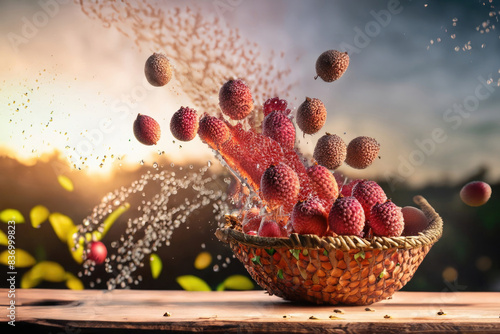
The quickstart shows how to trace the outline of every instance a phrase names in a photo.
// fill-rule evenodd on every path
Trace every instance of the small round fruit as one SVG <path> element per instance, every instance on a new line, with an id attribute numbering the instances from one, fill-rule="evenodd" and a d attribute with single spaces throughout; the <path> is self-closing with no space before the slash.
<path id="1" fill-rule="evenodd" d="M 364 179 L 354 179 L 349 182 L 350 183 L 345 184 L 342 186 L 340 191 L 342 195 L 342 196 L 347 197 L 352 196 L 352 191 L 356 184 L 357 184 L 360 182 L 364 181 Z"/>
<path id="2" fill-rule="evenodd" d="M 198 134 L 202 140 L 214 148 L 216 148 L 223 144 L 229 140 L 231 136 L 230 130 L 224 121 L 216 117 L 206 115 L 201 119 L 199 123 Z"/>
<path id="3" fill-rule="evenodd" d="M 274 111 L 267 115 L 264 120 L 262 127 L 264 135 L 274 140 L 279 143 L 281 147 L 293 149 L 295 142 L 295 137 L 296 135 L 295 128 L 292 122 L 286 115 L 279 111 Z"/>
<path id="4" fill-rule="evenodd" d="M 361 236 L 362 233 L 365 226 L 365 217 L 363 208 L 357 199 L 353 197 L 341 197 L 336 200 L 331 209 L 328 218 L 330 230 L 339 235 L 352 235 Z"/>
<path id="5" fill-rule="evenodd" d="M 170 124 L 170 129 L 173 136 L 177 139 L 181 141 L 188 141 L 192 140 L 196 136 L 199 126 L 199 121 L 197 113 L 195 110 L 188 107 L 182 107 L 173 114 Z"/>
<path id="6" fill-rule="evenodd" d="M 346 158 L 346 145 L 342 139 L 338 135 L 332 134 L 327 133 L 319 139 L 315 147 L 314 151 L 313 156 L 317 163 L 324 166 L 329 169 L 336 169 L 342 165 Z"/>
<path id="7" fill-rule="evenodd" d="M 93 260 L 96 264 L 101 264 L 105 261 L 107 254 L 107 249 L 105 245 L 100 241 L 95 241 L 90 244 L 89 249 L 87 255 L 87 259 Z"/>
<path id="8" fill-rule="evenodd" d="M 492 191 L 490 185 L 484 182 L 480 181 L 474 181 L 467 184 L 462 188 L 460 192 L 460 196 L 463 202 L 468 205 L 475 207 L 483 205 L 488 201 L 491 196 Z"/>
<path id="9" fill-rule="evenodd" d="M 380 149 L 380 144 L 373 138 L 364 136 L 360 136 L 352 140 L 347 147 L 347 151 L 346 158 L 345 162 L 353 168 L 360 169 L 364 169 L 371 165 L 378 156 Z"/>
<path id="10" fill-rule="evenodd" d="M 317 132 L 322 128 L 326 121 L 327 113 L 326 109 L 324 105 L 320 99 L 306 97 L 306 100 L 301 104 L 297 110 L 296 121 L 297 124 L 302 131 L 307 134 L 313 134 Z"/>
<path id="11" fill-rule="evenodd" d="M 239 79 L 235 80 L 229 80 L 222 86 L 219 92 L 219 104 L 223 113 L 234 120 L 240 120 L 245 118 L 253 109 L 253 102 L 251 93 L 249 87 L 242 80 Z"/>
<path id="12" fill-rule="evenodd" d="M 271 209 L 275 209 L 283 205 L 291 207 L 296 203 L 300 188 L 300 181 L 295 171 L 286 164 L 281 163 L 277 165 L 272 165 L 266 169 L 261 178 L 260 185 L 263 198 L 267 203 L 268 207 Z"/>
<path id="13" fill-rule="evenodd" d="M 404 229 L 404 220 L 401 207 L 396 206 L 392 201 L 388 201 L 384 203 L 374 205 L 371 211 L 370 218 L 370 226 L 375 236 L 390 237 L 397 237 L 401 235 Z"/>
<path id="14" fill-rule="evenodd" d="M 321 165 L 316 164 L 305 169 L 313 184 L 313 188 L 319 198 L 325 201 L 331 205 L 337 198 L 339 193 L 336 179 L 333 173 L 332 173 L 325 167 Z"/>
<path id="15" fill-rule="evenodd" d="M 362 205 L 365 212 L 365 216 L 369 221 L 370 217 L 370 213 L 373 206 L 378 203 L 383 203 L 387 201 L 387 197 L 385 193 L 381 187 L 374 181 L 365 180 L 358 183 L 353 187 L 352 192 L 352 196 L 356 198 L 360 203 Z"/>
<path id="16" fill-rule="evenodd" d="M 279 99 L 279 97 L 275 97 L 267 100 L 263 105 L 263 110 L 264 116 L 270 115 L 269 114 L 273 111 L 279 111 L 286 115 L 289 115 L 291 111 L 290 109 L 287 109 L 288 104 L 286 100 L 282 99 Z"/>
<path id="17" fill-rule="evenodd" d="M 402 212 L 404 221 L 404 229 L 402 235 L 405 236 L 416 236 L 419 232 L 423 231 L 427 227 L 429 223 L 429 219 L 425 215 L 422 210 L 412 206 L 407 206 L 402 208 Z"/>
<path id="18" fill-rule="evenodd" d="M 143 115 L 139 113 L 135 121 L 134 120 L 133 128 L 134 134 L 137 140 L 141 143 L 145 145 L 155 145 L 158 141 L 160 139 L 161 131 L 159 124 L 150 116 Z"/>
<path id="19" fill-rule="evenodd" d="M 264 218 L 261 223 L 258 232 L 258 236 L 263 237 L 278 237 L 276 238 L 284 237 L 286 236 L 286 232 L 277 222 L 273 220 L 268 218 Z"/>
<path id="20" fill-rule="evenodd" d="M 172 69 L 170 63 L 168 59 L 164 54 L 159 53 L 155 53 L 147 59 L 145 66 L 145 75 L 148 82 L 153 86 L 160 87 L 165 85 L 171 80 L 172 76 Z"/>
<path id="21" fill-rule="evenodd" d="M 313 197 L 303 201 L 299 201 L 294 207 L 290 218 L 292 226 L 294 232 L 300 234 L 314 234 L 320 237 L 324 236 L 328 228 L 327 213 L 322 205 L 322 201 L 317 198 Z"/>
<path id="22" fill-rule="evenodd" d="M 340 52 L 336 50 L 329 50 L 322 53 L 318 58 L 316 62 L 316 72 L 318 76 L 326 82 L 332 82 L 340 78 L 344 73 L 347 69 L 349 65 L 349 57 L 347 52 Z"/>

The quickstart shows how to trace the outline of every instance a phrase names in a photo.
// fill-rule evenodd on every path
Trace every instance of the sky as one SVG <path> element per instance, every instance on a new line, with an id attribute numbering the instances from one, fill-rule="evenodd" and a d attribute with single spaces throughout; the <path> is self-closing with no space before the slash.
<path id="1" fill-rule="evenodd" d="M 311 153 L 318 138 L 326 132 L 339 134 L 346 142 L 363 135 L 374 137 L 381 143 L 380 159 L 366 170 L 357 171 L 345 166 L 339 170 L 354 177 L 384 179 L 394 185 L 404 182 L 416 186 L 443 181 L 458 182 L 483 167 L 488 168 L 487 181 L 500 181 L 500 33 L 495 27 L 500 13 L 494 2 L 464 1 L 277 1 L 221 0 L 208 2 L 150 1 L 153 7 L 165 9 L 186 3 L 203 16 L 219 18 L 223 29 L 239 29 L 241 38 L 256 43 L 265 63 L 272 49 L 285 56 L 275 58 L 276 66 L 286 66 L 291 70 L 286 80 L 295 85 L 287 92 L 289 104 L 295 109 L 307 96 L 322 99 L 328 111 L 327 123 L 318 134 L 304 138 L 298 133 L 298 148 L 307 154 Z M 193 103 L 177 78 L 160 89 L 151 87 L 144 78 L 144 62 L 152 51 L 135 43 L 135 36 L 122 34 L 124 23 L 108 26 L 84 13 L 79 6 L 68 0 L 10 1 L 0 2 L 0 152 L 30 164 L 55 150 L 74 166 L 92 173 L 110 173 L 117 169 L 154 163 L 163 154 L 173 160 L 193 159 L 206 160 L 213 159 L 213 154 L 198 138 L 188 143 L 174 143 L 168 128 L 171 115 L 181 106 Z M 314 80 L 316 58 L 328 49 L 347 50 L 350 56 L 349 68 L 341 79 L 332 83 Z M 151 115 L 162 124 L 162 138 L 156 147 L 144 147 L 133 138 L 132 124 L 138 112 Z"/>

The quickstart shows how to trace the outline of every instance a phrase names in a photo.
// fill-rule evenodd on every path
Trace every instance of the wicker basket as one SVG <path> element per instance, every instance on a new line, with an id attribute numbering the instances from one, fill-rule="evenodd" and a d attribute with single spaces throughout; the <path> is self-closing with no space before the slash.
<path id="1" fill-rule="evenodd" d="M 313 235 L 303 235 L 293 234 L 288 238 L 263 238 L 242 233 L 240 223 L 235 216 L 226 216 L 227 223 L 225 227 L 216 231 L 216 236 L 222 241 L 229 244 L 237 258 L 242 262 L 253 279 L 271 295 L 276 295 L 289 300 L 298 301 L 305 301 L 317 304 L 367 305 L 388 298 L 403 287 L 412 277 L 418 267 L 434 243 L 441 237 L 443 224 L 441 218 L 422 196 L 417 196 L 413 199 L 430 220 L 429 226 L 417 236 L 403 237 L 377 237 L 366 239 L 354 236 L 320 237 Z"/>

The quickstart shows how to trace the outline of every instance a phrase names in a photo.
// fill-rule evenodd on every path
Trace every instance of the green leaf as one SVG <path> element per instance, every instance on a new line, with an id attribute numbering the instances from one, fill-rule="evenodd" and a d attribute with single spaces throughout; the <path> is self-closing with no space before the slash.
<path id="1" fill-rule="evenodd" d="M 180 276 L 176 278 L 177 283 L 185 290 L 188 291 L 211 291 L 210 287 L 209 286 L 205 281 L 198 277 L 191 275 L 183 275 L 185 276 Z"/>
<path id="2" fill-rule="evenodd" d="M 42 223 L 46 221 L 49 216 L 50 212 L 49 211 L 45 206 L 41 205 L 36 205 L 38 206 L 33 207 L 30 212 L 30 217 L 31 223 L 34 228 L 38 228 Z"/>
<path id="3" fill-rule="evenodd" d="M 328 251 L 325 249 L 323 252 L 324 257 L 325 256 L 328 256 Z"/>
<path id="4" fill-rule="evenodd" d="M 252 290 L 254 287 L 254 285 L 251 279 L 250 280 L 247 276 L 239 275 L 232 275 L 225 279 L 223 283 L 224 289 L 237 290 Z"/>
<path id="5" fill-rule="evenodd" d="M 67 242 L 68 236 L 70 237 L 74 230 L 75 226 L 73 222 L 69 217 L 57 212 L 55 212 L 49 215 L 49 220 L 55 232 L 59 239 L 63 242 Z"/>
<path id="6" fill-rule="evenodd" d="M 361 251 L 357 253 L 354 255 L 354 259 L 357 261 L 359 257 L 362 257 L 360 258 L 365 259 L 365 254 L 364 250 L 361 250 Z"/>
<path id="7" fill-rule="evenodd" d="M 58 181 L 61 186 L 66 190 L 70 192 L 71 192 L 74 190 L 74 186 L 72 181 L 67 177 L 63 175 L 59 175 L 57 178 Z"/>
<path id="8" fill-rule="evenodd" d="M 212 262 L 212 257 L 210 253 L 205 251 L 199 253 L 194 262 L 194 267 L 199 270 L 202 270 L 207 268 Z"/>
<path id="9" fill-rule="evenodd" d="M 15 221 L 16 224 L 25 222 L 25 219 L 23 215 L 18 210 L 14 209 L 6 209 L 0 212 L 0 220 L 1 220 L 6 223 L 10 221 Z"/>
<path id="10" fill-rule="evenodd" d="M 157 254 L 153 253 L 150 257 L 150 265 L 153 279 L 154 279 L 158 278 L 161 273 L 163 265 L 162 266 L 162 261 L 160 257 Z"/>
<path id="11" fill-rule="evenodd" d="M 381 273 L 380 273 L 378 277 L 381 278 L 383 278 L 386 272 L 386 271 L 385 267 Z"/>
<path id="12" fill-rule="evenodd" d="M 397 262 L 396 266 L 400 266 L 402 264 L 398 263 Z"/>
<path id="13" fill-rule="evenodd" d="M 7 236 L 4 232 L 0 230 L 0 245 L 4 245 L 7 246 L 8 244 L 8 240 Z"/>
<path id="14" fill-rule="evenodd" d="M 225 288 L 224 283 L 223 281 L 222 283 L 221 283 L 217 286 L 216 291 L 224 291 Z"/>
<path id="15" fill-rule="evenodd" d="M 281 279 L 285 278 L 283 276 L 283 269 L 279 269 L 277 273 L 277 277 L 280 279 Z"/>
<path id="16" fill-rule="evenodd" d="M 295 260 L 299 260 L 300 249 L 290 249 L 290 253 L 297 259 Z"/>
<path id="17" fill-rule="evenodd" d="M 266 252 L 271 256 L 273 256 L 275 253 L 276 252 L 274 248 L 270 248 L 272 249 L 265 249 Z"/>
<path id="18" fill-rule="evenodd" d="M 15 267 L 21 267 L 21 268 L 33 266 L 36 262 L 35 258 L 32 256 L 27 252 L 19 248 L 15 248 Z M 1 253 L 0 254 L 0 263 L 4 265 L 9 265 L 9 261 L 8 257 L 12 255 L 9 252 L 9 250 L 6 250 Z"/>
<path id="19" fill-rule="evenodd" d="M 255 256 L 255 257 L 251 259 L 251 261 L 260 265 L 262 265 L 261 261 L 260 260 L 260 256 Z"/>

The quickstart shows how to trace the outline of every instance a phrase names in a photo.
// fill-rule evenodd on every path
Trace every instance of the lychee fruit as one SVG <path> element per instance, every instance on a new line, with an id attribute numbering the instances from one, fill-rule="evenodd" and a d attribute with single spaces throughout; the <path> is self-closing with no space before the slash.
<path id="1" fill-rule="evenodd" d="M 197 112 L 195 110 L 188 107 L 182 107 L 174 113 L 171 119 L 170 125 L 170 129 L 173 136 L 177 139 L 181 141 L 189 141 L 193 139 L 196 135 L 198 131 L 199 123 Z"/>
<path id="2" fill-rule="evenodd" d="M 371 210 L 370 219 L 370 226 L 374 235 L 376 236 L 393 237 L 397 237 L 401 235 L 404 229 L 404 220 L 401 208 L 396 205 L 391 201 L 386 201 L 385 203 L 375 204 Z"/>
<path id="3" fill-rule="evenodd" d="M 235 80 L 229 80 L 222 86 L 219 92 L 219 104 L 223 113 L 234 120 L 240 120 L 245 118 L 253 109 L 253 102 L 251 93 L 249 88 L 242 80 L 239 79 Z"/>
<path id="4" fill-rule="evenodd" d="M 290 219 L 294 232 L 300 234 L 314 234 L 322 237 L 326 232 L 328 227 L 327 214 L 321 200 L 313 196 L 305 201 L 299 201 L 293 208 Z"/>
<path id="5" fill-rule="evenodd" d="M 342 195 L 342 196 L 347 197 L 352 196 L 352 191 L 355 185 L 359 183 L 360 182 L 364 181 L 364 179 L 354 179 L 349 182 L 350 183 L 345 184 L 342 186 L 340 191 Z"/>
<path id="6" fill-rule="evenodd" d="M 87 255 L 87 259 L 93 260 L 96 264 L 101 264 L 105 261 L 107 254 L 107 249 L 105 245 L 100 241 L 93 241 L 89 246 L 88 252 Z"/>
<path id="7" fill-rule="evenodd" d="M 325 201 L 331 205 L 335 201 L 338 196 L 338 185 L 334 175 L 325 167 L 321 165 L 316 164 L 305 169 L 307 173 L 312 182 L 313 188 L 319 198 Z"/>
<path id="8" fill-rule="evenodd" d="M 230 130 L 224 121 L 218 118 L 213 116 L 205 115 L 199 122 L 198 134 L 202 140 L 211 146 L 211 147 L 216 148 L 223 144 L 229 140 L 231 136 Z"/>
<path id="9" fill-rule="evenodd" d="M 324 105 L 320 99 L 306 97 L 306 100 L 297 108 L 296 122 L 300 129 L 306 134 L 313 134 L 317 132 L 322 128 L 326 121 L 327 113 L 326 109 Z"/>
<path id="10" fill-rule="evenodd" d="M 258 231 L 259 229 L 262 218 L 260 215 L 260 209 L 255 207 L 250 209 L 246 212 L 246 213 L 242 223 L 242 231 L 246 233 L 250 231 Z"/>
<path id="11" fill-rule="evenodd" d="M 283 163 L 279 163 L 278 165 L 272 165 L 266 169 L 261 178 L 260 187 L 264 201 L 266 201 L 269 208 L 274 209 L 284 205 L 290 207 L 296 203 L 300 187 L 300 181 L 295 171 L 287 165 Z"/>
<path id="12" fill-rule="evenodd" d="M 407 206 L 402 208 L 402 213 L 404 221 L 404 229 L 402 235 L 405 236 L 416 236 L 420 232 L 424 230 L 429 225 L 429 220 L 426 216 L 423 211 L 415 207 L 411 206 Z"/>
<path id="13" fill-rule="evenodd" d="M 460 197 L 465 204 L 475 207 L 480 206 L 484 204 L 488 201 L 491 196 L 492 191 L 490 185 L 484 182 L 480 181 L 474 181 L 467 184 L 461 189 L 460 193 Z"/>
<path id="14" fill-rule="evenodd" d="M 263 105 L 263 110 L 264 116 L 270 115 L 269 114 L 273 111 L 279 111 L 286 115 L 289 115 L 291 111 L 290 109 L 287 109 L 288 104 L 286 100 L 282 99 L 279 99 L 279 97 L 275 97 L 267 100 Z"/>
<path id="15" fill-rule="evenodd" d="M 269 218 L 264 218 L 261 223 L 258 232 L 258 236 L 263 237 L 275 237 L 279 238 L 282 237 L 286 237 L 286 232 L 276 221 Z"/>
<path id="16" fill-rule="evenodd" d="M 139 113 L 135 121 L 134 120 L 133 128 L 134 134 L 137 140 L 141 143 L 145 145 L 155 145 L 158 141 L 160 139 L 161 131 L 159 124 L 153 118 L 149 116 L 143 115 Z"/>
<path id="17" fill-rule="evenodd" d="M 347 52 L 340 52 L 336 50 L 329 50 L 322 53 L 318 58 L 316 62 L 316 71 L 317 75 L 326 82 L 332 82 L 339 79 L 344 73 L 347 69 L 349 65 L 349 57 Z"/>
<path id="18" fill-rule="evenodd" d="M 342 165 L 346 158 L 346 145 L 342 139 L 338 135 L 332 134 L 327 133 L 319 139 L 315 147 L 314 151 L 313 156 L 317 163 L 324 166 L 329 169 L 335 169 Z"/>
<path id="19" fill-rule="evenodd" d="M 155 53 L 146 60 L 145 66 L 145 75 L 148 82 L 153 86 L 160 87 L 165 85 L 171 80 L 172 76 L 172 70 L 170 62 L 167 57 L 163 54 L 159 53 Z"/>
<path id="20" fill-rule="evenodd" d="M 292 122 L 286 115 L 279 111 L 274 111 L 267 115 L 264 120 L 262 127 L 264 135 L 278 142 L 283 148 L 293 149 L 295 142 L 295 137 L 296 135 L 295 128 Z"/>
<path id="21" fill-rule="evenodd" d="M 360 203 L 363 207 L 365 214 L 366 219 L 370 219 L 371 210 L 374 205 L 378 203 L 383 203 L 387 201 L 387 197 L 385 193 L 381 187 L 374 181 L 365 180 L 357 183 L 352 190 L 352 196 L 356 198 Z"/>
<path id="22" fill-rule="evenodd" d="M 335 201 L 329 213 L 328 220 L 330 230 L 340 235 L 352 235 L 361 236 L 365 225 L 365 216 L 363 208 L 357 199 L 353 197 L 341 197 Z"/>
<path id="23" fill-rule="evenodd" d="M 363 136 L 361 136 L 354 139 L 348 144 L 347 148 L 346 163 L 353 168 L 360 169 L 368 168 L 378 156 L 380 149 L 380 145 L 374 138 Z"/>

